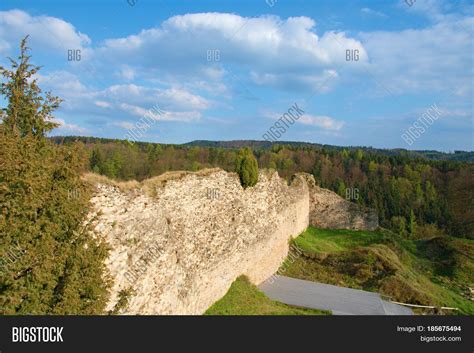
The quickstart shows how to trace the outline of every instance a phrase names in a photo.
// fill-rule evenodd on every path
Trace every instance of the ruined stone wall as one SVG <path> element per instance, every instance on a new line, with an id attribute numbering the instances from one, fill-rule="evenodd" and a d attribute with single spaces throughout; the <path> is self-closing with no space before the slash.
<path id="1" fill-rule="evenodd" d="M 289 240 L 304 231 L 311 224 L 321 228 L 374 229 L 378 226 L 376 213 L 363 209 L 343 199 L 331 191 L 319 188 L 311 175 L 303 173 L 295 175 L 289 186 L 275 171 L 261 171 L 257 185 L 244 190 L 241 186 L 237 175 L 217 169 L 194 172 L 171 172 L 141 183 L 114 184 L 105 178 L 95 180 L 96 193 L 92 199 L 89 219 L 97 235 L 107 242 L 111 250 L 106 264 L 112 280 L 112 287 L 108 310 L 114 307 L 122 290 L 133 289 L 128 306 L 122 313 L 127 314 L 201 314 L 225 294 L 233 281 L 242 274 L 248 276 L 253 283 L 259 284 L 276 272 L 287 255 Z"/>
<path id="2" fill-rule="evenodd" d="M 299 234 L 307 228 L 309 220 L 309 194 L 307 184 L 303 177 L 295 177 L 290 186 L 274 172 L 260 172 L 259 181 L 256 186 L 243 190 L 237 175 L 218 170 L 201 173 L 183 173 L 176 177 L 164 175 L 125 191 L 116 186 L 105 183 L 97 184 L 97 192 L 91 201 L 93 210 L 89 216 L 97 235 L 103 237 L 110 246 L 111 252 L 106 264 L 113 282 L 108 310 L 112 309 L 117 302 L 119 291 L 130 288 L 134 290 L 128 306 L 122 313 L 131 314 L 200 314 L 225 294 L 233 281 L 240 275 L 246 274 L 256 285 L 275 273 L 287 255 L 289 238 Z"/>

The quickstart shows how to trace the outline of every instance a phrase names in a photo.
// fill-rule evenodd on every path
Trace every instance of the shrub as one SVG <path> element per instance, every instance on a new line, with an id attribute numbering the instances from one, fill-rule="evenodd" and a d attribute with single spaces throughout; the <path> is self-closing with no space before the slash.
<path id="1" fill-rule="evenodd" d="M 245 188 L 253 186 L 258 182 L 258 165 L 257 161 L 250 148 L 244 148 L 239 151 L 236 162 L 236 171 L 238 174 L 240 179 L 241 185 Z"/>

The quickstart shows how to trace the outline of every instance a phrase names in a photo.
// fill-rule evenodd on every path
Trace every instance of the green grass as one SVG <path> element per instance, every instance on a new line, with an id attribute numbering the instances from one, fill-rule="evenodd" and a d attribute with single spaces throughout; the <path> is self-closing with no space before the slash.
<path id="1" fill-rule="evenodd" d="M 350 249 L 359 246 L 365 246 L 379 242 L 383 239 L 384 234 L 377 232 L 342 230 L 318 229 L 310 226 L 306 231 L 301 234 L 295 241 L 296 244 L 305 251 L 314 252 L 323 252 L 334 253 Z"/>
<path id="2" fill-rule="evenodd" d="M 241 276 L 232 284 L 226 295 L 210 307 L 205 313 L 205 315 L 329 315 L 329 312 L 325 311 L 295 307 L 271 300 L 254 285 L 250 283 L 246 277 Z"/>
<path id="3" fill-rule="evenodd" d="M 281 275 L 383 293 L 398 301 L 415 304 L 458 307 L 461 314 L 474 314 L 474 302 L 469 299 L 469 286 L 474 287 L 474 240 L 446 237 L 413 241 L 402 237 L 386 230 L 375 231 L 326 230 L 310 227 L 293 241 L 304 253 L 292 261 L 287 260 L 280 270 Z"/>

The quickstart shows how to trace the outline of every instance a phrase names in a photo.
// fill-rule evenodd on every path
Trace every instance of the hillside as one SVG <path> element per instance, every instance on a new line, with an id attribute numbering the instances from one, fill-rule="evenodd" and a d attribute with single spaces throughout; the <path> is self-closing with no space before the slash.
<path id="1" fill-rule="evenodd" d="M 412 240 L 404 238 L 385 230 L 376 231 L 324 230 L 310 227 L 294 240 L 294 244 L 302 250 L 302 256 L 286 261 L 280 270 L 286 276 L 382 293 L 397 301 L 412 304 L 457 307 L 462 314 L 474 314 L 474 304 L 470 288 L 474 282 L 474 241 L 449 237 L 437 237 L 425 240 Z"/>

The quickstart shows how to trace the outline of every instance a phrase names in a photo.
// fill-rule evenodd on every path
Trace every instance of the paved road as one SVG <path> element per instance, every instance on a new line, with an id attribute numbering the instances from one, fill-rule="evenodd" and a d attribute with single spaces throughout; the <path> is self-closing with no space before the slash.
<path id="1" fill-rule="evenodd" d="M 298 306 L 326 310 L 331 310 L 334 315 L 413 315 L 412 309 L 382 300 L 380 294 L 376 293 L 325 284 L 276 275 L 272 277 L 273 281 L 271 279 L 262 283 L 259 287 L 269 298 L 288 304 Z"/>

